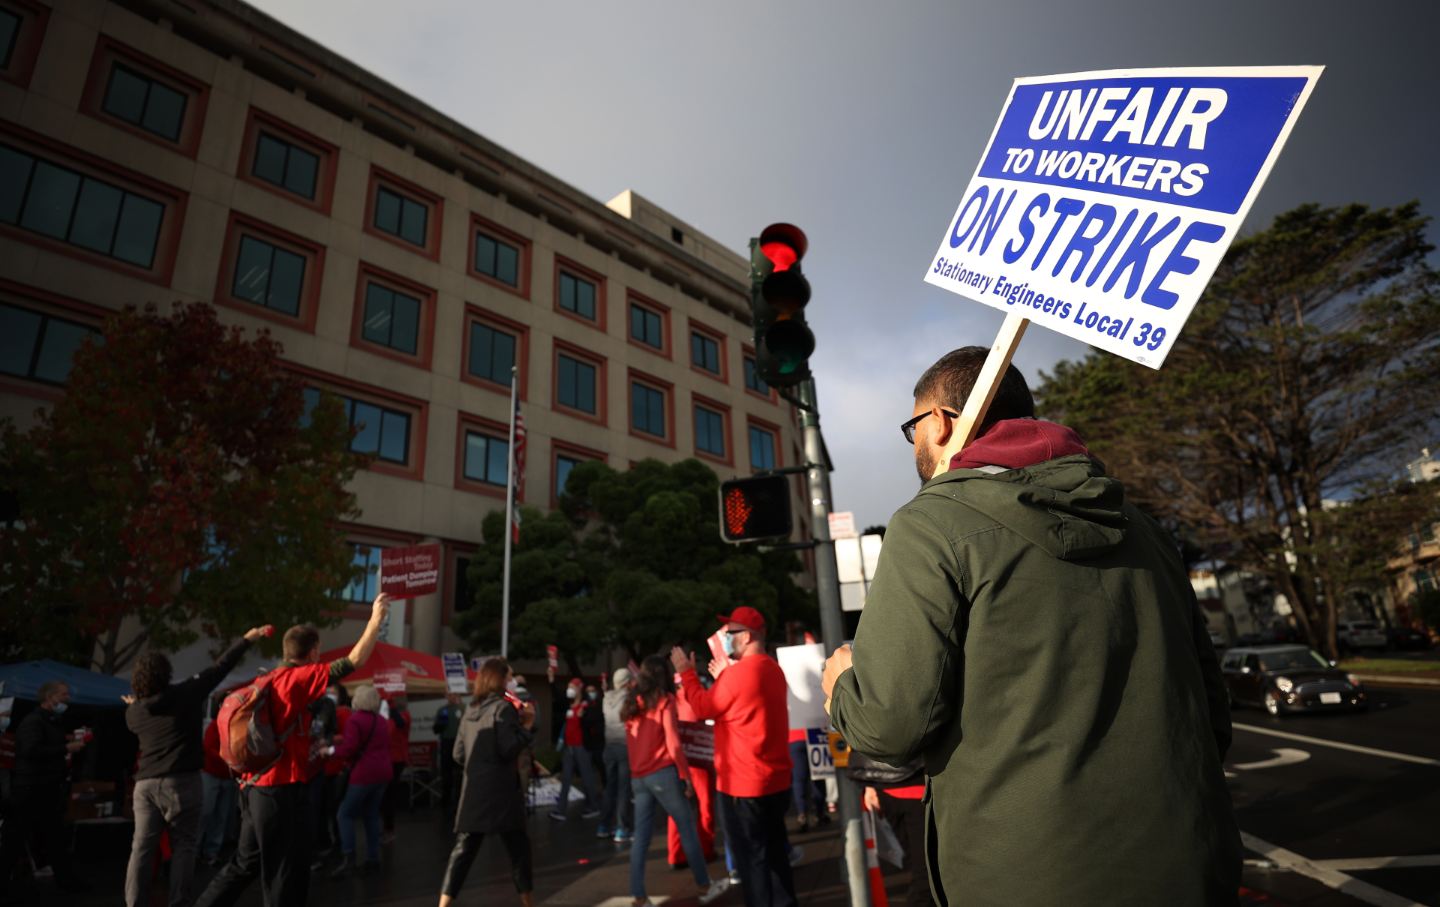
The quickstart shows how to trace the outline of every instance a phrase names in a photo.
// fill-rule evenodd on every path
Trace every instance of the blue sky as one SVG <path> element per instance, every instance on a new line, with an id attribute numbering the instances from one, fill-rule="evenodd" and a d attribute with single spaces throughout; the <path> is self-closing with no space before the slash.
<path id="1" fill-rule="evenodd" d="M 1440 214 L 1440 52 L 1440 3 L 1424 0 L 1360 4 L 1321 0 L 1180 4 L 1117 0 L 1065 3 L 1035 0 L 977 3 L 794 0 L 782 3 L 571 2 L 477 3 L 464 0 L 251 0 L 256 6 L 599 200 L 631 188 L 743 254 L 748 237 L 773 220 L 799 224 L 811 238 L 805 268 L 815 294 L 807 313 L 818 341 L 814 367 L 828 446 L 836 463 L 835 508 L 855 511 L 859 526 L 884 522 L 917 488 L 912 457 L 895 427 L 910 415 L 913 381 L 938 356 L 958 346 L 991 343 L 1002 313 L 922 283 L 923 274 L 982 151 L 1014 77 L 1128 67 L 1319 64 L 1328 66 L 1250 216 L 1249 228 L 1263 227 L 1274 214 L 1304 202 L 1392 205 L 1417 197 L 1428 215 Z M 1033 381 L 1060 360 L 1086 354 L 1081 344 L 1036 327 L 1028 333 L 1014 361 Z"/>

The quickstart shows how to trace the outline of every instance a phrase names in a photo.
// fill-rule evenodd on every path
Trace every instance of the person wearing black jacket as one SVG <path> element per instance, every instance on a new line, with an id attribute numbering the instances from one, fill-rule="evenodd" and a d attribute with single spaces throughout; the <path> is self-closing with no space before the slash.
<path id="1" fill-rule="evenodd" d="M 169 659 L 160 652 L 149 652 L 138 660 L 130 681 L 135 694 L 127 697 L 126 723 L 139 739 L 140 752 L 133 800 L 135 828 L 125 885 L 126 907 L 150 904 L 149 887 L 161 834 L 169 825 L 172 853 L 169 879 L 171 907 L 193 903 L 192 887 L 204 801 L 201 771 L 204 762 L 202 727 L 206 703 L 214 689 L 240 663 L 252 643 L 265 634 L 265 628 L 253 628 L 212 666 L 180 684 L 170 684 L 172 669 Z"/>
<path id="2" fill-rule="evenodd" d="M 66 807 L 65 788 L 68 755 L 79 752 L 86 745 L 85 741 L 68 738 L 59 718 L 68 707 L 71 692 L 64 682 L 50 681 L 41 685 L 37 692 L 39 706 L 20 722 L 16 731 L 16 755 L 12 781 L 11 807 L 0 837 L 0 903 L 8 903 L 9 878 L 14 867 L 24 856 L 27 840 L 32 830 L 50 858 L 57 885 L 67 891 L 81 891 L 89 887 L 71 872 L 68 848 L 63 839 L 63 819 Z"/>

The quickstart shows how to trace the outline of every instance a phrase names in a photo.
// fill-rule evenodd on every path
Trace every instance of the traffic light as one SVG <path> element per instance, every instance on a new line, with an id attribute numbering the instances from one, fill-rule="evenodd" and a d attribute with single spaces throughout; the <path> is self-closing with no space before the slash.
<path id="1" fill-rule="evenodd" d="M 808 359 L 814 350 L 815 340 L 805 321 L 804 309 L 810 298 L 810 287 L 803 275 L 799 263 L 807 250 L 807 240 L 803 231 L 791 224 L 775 223 L 765 228 L 759 237 L 751 240 L 751 302 L 757 370 L 763 381 L 774 387 L 790 387 L 810 377 Z"/>
<path id="2" fill-rule="evenodd" d="M 792 530 L 792 520 L 789 483 L 786 475 L 766 475 L 728 480 L 721 484 L 719 495 L 721 534 L 725 541 L 734 543 L 789 537 Z"/>

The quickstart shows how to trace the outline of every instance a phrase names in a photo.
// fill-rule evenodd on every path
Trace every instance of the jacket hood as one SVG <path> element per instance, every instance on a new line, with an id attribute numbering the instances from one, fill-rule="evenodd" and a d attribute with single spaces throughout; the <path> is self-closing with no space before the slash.
<path id="1" fill-rule="evenodd" d="M 492 707 L 498 702 L 502 703 L 506 700 L 502 694 L 491 694 L 479 702 L 470 702 L 466 707 L 463 718 L 466 721 L 480 721 L 483 712 Z"/>
<path id="2" fill-rule="evenodd" d="M 1124 485 L 1105 474 L 1103 465 L 1091 456 L 1073 429 L 1031 418 L 999 422 L 952 460 L 952 469 L 924 485 L 921 494 L 941 494 L 990 517 L 1057 559 L 1079 561 L 1103 555 L 1123 542 L 1128 521 L 1123 511 Z M 995 473 L 980 470 L 979 466 L 1002 466 L 1006 471 Z"/>

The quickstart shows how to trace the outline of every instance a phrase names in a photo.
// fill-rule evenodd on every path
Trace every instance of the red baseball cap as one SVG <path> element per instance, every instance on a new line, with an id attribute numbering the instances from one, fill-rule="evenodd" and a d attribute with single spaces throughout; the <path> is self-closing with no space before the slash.
<path id="1" fill-rule="evenodd" d="M 729 616 L 723 615 L 716 615 L 722 623 L 736 623 L 753 630 L 763 632 L 767 626 L 762 614 L 755 608 L 748 606 L 742 606 L 735 609 Z"/>

